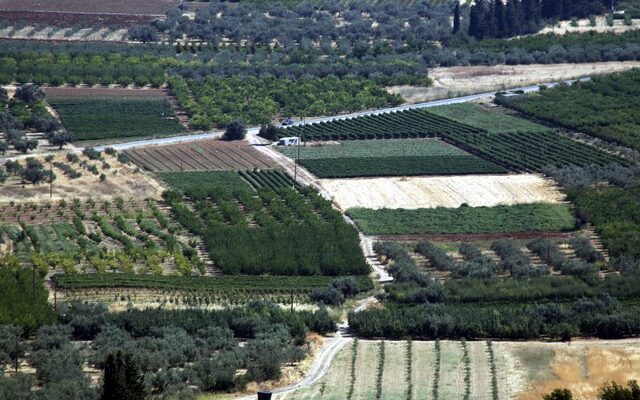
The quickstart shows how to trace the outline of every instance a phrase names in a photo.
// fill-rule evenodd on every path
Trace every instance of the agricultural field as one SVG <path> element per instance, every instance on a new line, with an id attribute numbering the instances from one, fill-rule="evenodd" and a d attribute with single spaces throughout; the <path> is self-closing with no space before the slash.
<path id="1" fill-rule="evenodd" d="M 185 180 L 189 185 L 181 185 L 181 191 L 166 192 L 164 197 L 177 221 L 193 234 L 202 238 L 210 259 L 226 274 L 270 275 L 366 275 L 370 271 L 361 252 L 356 230 L 344 221 L 341 214 L 336 210 L 312 188 L 306 188 L 296 191 L 283 179 L 269 187 L 260 187 L 254 194 L 236 190 L 231 193 L 223 186 L 201 186 L 198 181 L 185 172 Z"/>
<path id="2" fill-rule="evenodd" d="M 593 164 L 602 165 L 613 163 L 627 164 L 623 160 L 587 144 L 581 143 L 548 130 L 490 133 L 483 129 L 458 122 L 448 118 L 439 116 L 427 110 L 410 110 L 397 112 L 285 128 L 280 130 L 280 136 L 299 136 L 309 140 L 339 140 L 438 137 L 473 154 L 500 165 L 518 171 L 539 171 L 548 166 L 564 166 L 568 165 L 585 166 Z"/>
<path id="3" fill-rule="evenodd" d="M 25 175 L 19 171 L 24 171 L 28 161 L 18 161 L 19 167 L 14 167 L 8 178 L 0 187 L 0 204 L 10 204 L 12 208 L 24 203 L 32 203 L 37 209 L 47 202 L 51 203 L 60 201 L 64 199 L 68 202 L 75 198 L 79 198 L 85 200 L 89 198 L 111 200 L 117 197 L 142 199 L 149 198 L 159 199 L 162 192 L 162 186 L 155 180 L 141 172 L 133 165 L 119 155 L 104 153 L 100 154 L 98 158 L 92 159 L 82 153 L 69 153 L 68 155 L 60 154 L 53 156 L 35 156 L 31 159 L 39 164 L 38 183 L 33 184 L 29 183 L 25 184 Z M 50 171 L 56 176 L 51 184 L 47 175 Z M 5 162 L 4 169 L 9 170 L 8 166 Z"/>
<path id="4" fill-rule="evenodd" d="M 135 164 L 146 170 L 156 172 L 197 171 L 230 171 L 256 169 L 268 169 L 278 166 L 273 160 L 259 152 L 243 141 L 230 142 L 219 140 L 204 140 L 164 146 L 159 146 L 129 150 L 125 152 Z"/>
<path id="5" fill-rule="evenodd" d="M 135 99 L 121 98 L 115 99 L 111 97 L 71 98 L 67 97 L 63 98 L 50 96 L 48 102 L 58 114 L 63 125 L 78 140 L 99 140 L 134 137 L 157 137 L 171 135 L 184 132 L 185 128 L 176 119 L 173 111 L 163 96 L 156 98 Z"/>
<path id="6" fill-rule="evenodd" d="M 371 209 L 410 209 L 444 207 L 458 207 L 464 204 L 474 207 L 484 206 L 509 205 L 540 202 L 549 203 L 557 203 L 564 200 L 564 196 L 558 189 L 553 181 L 534 174 L 519 174 L 515 175 L 482 175 L 439 177 L 371 178 L 355 179 L 325 179 L 320 181 L 321 186 L 328 192 L 339 207 L 344 210 L 357 207 Z"/>
<path id="7" fill-rule="evenodd" d="M 472 126 L 483 129 L 492 134 L 508 133 L 530 131 L 549 131 L 553 129 L 534 122 L 508 114 L 499 109 L 486 104 L 468 103 L 461 103 L 444 106 L 429 108 L 429 112 Z"/>
<path id="8" fill-rule="evenodd" d="M 538 94 L 499 99 L 500 103 L 524 113 L 548 122 L 556 124 L 580 132 L 636 149 L 640 149 L 640 141 L 637 136 L 640 86 L 640 70 L 636 69 L 630 71 L 596 78 L 589 82 L 585 82 L 567 87 L 560 87 L 543 91 Z"/>
<path id="9" fill-rule="evenodd" d="M 419 341 L 382 341 L 359 340 L 355 346 L 355 364 L 353 364 L 354 346 L 348 343 L 337 355 L 326 376 L 312 386 L 275 397 L 279 400 L 315 399 L 320 397 L 324 399 L 339 399 L 350 398 L 363 400 L 377 398 L 385 400 L 391 400 L 403 398 L 416 399 L 446 399 L 463 398 L 465 394 L 470 395 L 472 399 L 489 400 L 493 399 L 489 361 L 486 342 L 439 341 L 437 346 L 435 342 Z M 463 360 L 464 347 L 468 347 L 470 380 L 467 388 L 465 381 L 465 368 L 466 364 Z M 497 370 L 496 374 L 508 376 L 508 369 Z M 353 396 L 347 397 L 347 391 L 353 384 Z M 381 345 L 384 349 L 384 357 L 381 362 Z"/>
<path id="10" fill-rule="evenodd" d="M 588 265 L 586 271 L 610 270 L 606 263 L 609 258 L 600 241 L 588 229 L 561 236 L 539 234 L 539 237 L 526 238 L 522 237 L 510 238 L 506 235 L 498 235 L 492 240 L 466 240 L 461 237 L 458 241 L 434 238 L 417 242 L 385 242 L 385 245 L 378 244 L 373 248 L 382 249 L 386 246 L 395 246 L 399 243 L 405 248 L 410 250 L 408 254 L 421 272 L 443 279 L 507 277 L 521 277 L 528 274 L 550 275 L 573 275 L 580 269 L 575 266 Z M 446 282 L 447 296 L 451 299 L 459 298 L 465 291 L 466 282 Z M 383 252 L 378 256 L 382 263 L 388 264 L 391 260 Z"/>
<path id="11" fill-rule="evenodd" d="M 521 342 L 445 341 L 436 342 L 432 341 L 385 341 L 385 359 L 381 378 L 375 368 L 379 363 L 379 341 L 360 340 L 357 345 L 356 364 L 370 366 L 368 375 L 356 375 L 353 398 L 361 398 L 355 395 L 371 387 L 372 398 L 376 398 L 375 386 L 379 378 L 383 380 L 382 390 L 380 399 L 391 400 L 402 398 L 433 400 L 437 398 L 444 399 L 468 398 L 480 400 L 503 399 L 538 400 L 555 388 L 568 387 L 580 398 L 591 399 L 602 385 L 609 381 L 625 382 L 630 379 L 637 379 L 637 360 L 640 355 L 640 342 L 634 339 L 619 341 L 600 341 L 576 340 L 569 343 Z M 277 400 L 298 400 L 322 398 L 335 400 L 347 398 L 353 348 L 349 343 L 339 352 L 326 375 L 316 384 L 294 392 L 276 396 Z M 393 391 L 394 384 L 402 387 L 405 391 Z M 469 385 L 465 382 L 467 365 L 469 369 Z M 410 396 L 405 392 L 410 382 L 412 391 Z M 434 371 L 439 371 L 439 375 L 434 382 Z M 492 359 L 496 372 L 492 374 Z M 407 369 L 407 362 L 411 362 L 411 368 Z M 437 365 L 437 353 L 441 354 Z M 408 347 L 411 355 L 408 359 Z"/>
<path id="12" fill-rule="evenodd" d="M 335 144 L 329 144 L 305 146 L 299 149 L 283 147 L 278 149 L 292 159 L 298 159 L 301 165 L 320 178 L 339 178 L 373 176 L 454 175 L 508 172 L 503 168 L 481 159 L 443 142 L 431 139 L 413 139 L 409 140 L 379 140 L 360 142 L 339 142 Z"/>
<path id="13" fill-rule="evenodd" d="M 387 235 L 455 233 L 500 233 L 530 231 L 563 231 L 576 229 L 577 221 L 567 206 L 562 204 L 537 203 L 539 204 L 522 204 L 510 206 L 478 207 L 462 206 L 458 208 L 423 208 L 411 210 L 401 209 L 383 209 L 375 210 L 360 208 L 347 209 L 347 213 L 364 233 L 370 235 Z"/>
<path id="14" fill-rule="evenodd" d="M 98 301 L 117 306 L 119 302 L 130 302 L 140 307 L 190 306 L 207 308 L 222 304 L 242 305 L 253 299 L 259 299 L 285 305 L 310 305 L 316 302 L 310 296 L 313 292 L 330 286 L 335 278 L 318 276 L 314 277 L 263 276 L 258 279 L 254 276 L 196 276 L 180 275 L 126 274 L 116 273 L 88 274 L 54 274 L 52 280 L 58 300 L 73 301 L 71 300 Z M 359 290 L 367 291 L 373 288 L 371 279 L 366 276 L 361 276 L 357 278 Z"/>
<path id="15" fill-rule="evenodd" d="M 44 2 L 32 0 L 23 1 L 7 0 L 0 0 L 0 20 L 10 24 L 25 24 L 69 27 L 78 25 L 89 26 L 128 27 L 133 25 L 148 23 L 154 18 L 163 17 L 165 12 L 179 3 L 174 0 L 149 0 L 129 2 L 123 0 L 91 1 L 77 1 L 51 0 Z"/>

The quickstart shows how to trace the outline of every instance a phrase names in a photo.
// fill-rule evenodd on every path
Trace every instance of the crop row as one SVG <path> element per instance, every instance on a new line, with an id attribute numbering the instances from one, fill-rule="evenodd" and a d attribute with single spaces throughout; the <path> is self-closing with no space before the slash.
<path id="1" fill-rule="evenodd" d="M 89 288 L 135 288 L 161 290 L 210 291 L 223 292 L 289 293 L 309 293 L 316 289 L 328 286 L 334 278 L 319 276 L 300 277 L 282 276 L 262 276 L 258 279 L 254 276 L 245 276 L 241 275 L 212 277 L 172 276 L 139 275 L 116 273 L 104 273 L 100 274 L 57 274 L 52 277 L 57 289 L 75 290 Z M 358 286 L 363 290 L 369 290 L 372 286 L 371 280 L 365 276 L 357 277 Z"/>
<path id="2" fill-rule="evenodd" d="M 282 188 L 288 188 L 293 187 L 294 182 L 287 174 L 281 171 L 273 170 L 256 170 L 242 171 L 238 171 L 238 172 L 242 178 L 246 180 L 253 188 L 257 190 L 262 188 L 277 191 Z"/>
<path id="3" fill-rule="evenodd" d="M 373 176 L 387 176 L 438 175 L 454 175 L 492 173 L 506 173 L 507 171 L 502 167 L 472 155 L 453 155 L 453 156 L 399 157 L 357 158 L 339 158 L 307 159 L 299 161 L 303 166 L 320 178 L 339 178 Z"/>
<path id="4" fill-rule="evenodd" d="M 318 123 L 281 129 L 279 135 L 284 136 L 300 136 L 307 140 L 384 139 L 396 138 L 441 137 L 447 141 L 467 151 L 510 168 L 521 170 L 537 170 L 550 165 L 576 165 L 581 166 L 593 164 L 602 165 L 613 163 L 622 163 L 622 160 L 593 147 L 570 139 L 551 131 L 506 132 L 492 133 L 439 116 L 424 110 L 408 110 L 403 111 L 349 119 Z"/>
<path id="5" fill-rule="evenodd" d="M 453 121 L 453 120 L 420 110 L 403 111 L 338 120 L 284 128 L 279 131 L 280 136 L 299 136 L 308 141 L 319 140 L 323 141 L 330 140 L 349 140 L 411 138 L 443 136 L 447 133 L 462 132 L 475 134 L 484 133 L 483 130 Z"/>
<path id="6" fill-rule="evenodd" d="M 51 105 L 56 109 L 64 126 L 79 140 L 98 139 L 152 135 L 164 135 L 182 132 L 184 128 L 173 118 L 173 112 L 164 99 L 131 99 L 127 100 L 97 99 L 61 99 L 50 101 Z"/>
<path id="7" fill-rule="evenodd" d="M 196 198 L 189 198 L 193 205 L 192 209 L 186 205 L 182 193 L 168 192 L 164 196 L 172 208 L 175 219 L 193 234 L 202 237 L 210 258 L 226 274 L 267 275 L 361 275 L 369 272 L 358 242 L 357 231 L 343 220 L 339 212 L 332 209 L 331 204 L 311 188 L 304 188 L 297 191 L 290 188 L 281 188 L 276 192 L 266 189 L 259 189 L 257 197 L 247 193 L 226 193 L 213 187 Z M 194 194 L 194 188 L 182 187 L 185 193 Z"/>

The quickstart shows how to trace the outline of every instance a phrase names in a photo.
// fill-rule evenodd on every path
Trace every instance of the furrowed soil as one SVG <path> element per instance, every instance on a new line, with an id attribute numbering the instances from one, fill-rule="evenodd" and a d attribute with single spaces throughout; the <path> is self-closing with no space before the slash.
<path id="1" fill-rule="evenodd" d="M 219 140 L 205 140 L 203 141 L 192 142 L 170 145 L 142 148 L 126 151 L 126 153 L 134 163 L 146 170 L 157 172 L 184 171 L 224 171 L 245 170 L 257 168 L 273 168 L 277 166 L 276 162 L 243 141 L 230 142 Z"/>
<path id="2" fill-rule="evenodd" d="M 464 203 L 472 207 L 521 204 L 528 203 L 561 203 L 565 198 L 553 181 L 536 174 L 519 174 L 517 175 L 484 175 L 437 177 L 381 178 L 349 179 L 332 179 L 320 180 L 321 185 L 329 194 L 342 210 L 358 207 L 373 209 L 389 208 L 394 209 L 410 209 L 444 207 L 458 207 Z"/>
<path id="3" fill-rule="evenodd" d="M 48 0 L 44 1 L 40 0 L 0 0 L 0 10 L 13 11 L 25 11 L 48 12 L 71 13 L 102 14 L 147 15 L 161 16 L 170 9 L 178 5 L 179 1 L 175 0 L 138 0 L 134 1 L 126 0 Z"/>
<path id="4" fill-rule="evenodd" d="M 160 89 L 151 89 L 147 88 L 139 89 L 118 88 L 96 87 L 45 87 L 44 91 L 48 99 L 66 99 L 89 98 L 103 98 L 120 99 L 124 98 L 131 99 L 161 99 L 166 97 L 165 92 Z"/>
<path id="5" fill-rule="evenodd" d="M 603 74 L 628 70 L 640 66 L 640 62 L 632 61 L 628 62 L 605 62 L 578 64 L 544 64 L 522 65 L 471 66 L 435 68 L 429 70 L 429 76 L 433 81 L 432 87 L 395 86 L 388 89 L 391 93 L 400 94 L 408 103 L 415 103 L 450 97 L 503 90 L 513 88 Z"/>

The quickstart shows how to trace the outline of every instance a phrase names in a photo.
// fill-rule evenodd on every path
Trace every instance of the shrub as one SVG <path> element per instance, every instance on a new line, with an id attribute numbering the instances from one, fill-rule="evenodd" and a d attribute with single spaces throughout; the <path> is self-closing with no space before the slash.
<path id="1" fill-rule="evenodd" d="M 226 128 L 223 138 L 225 140 L 231 141 L 238 140 L 242 140 L 246 137 L 247 130 L 242 120 L 237 120 L 230 123 Z"/>

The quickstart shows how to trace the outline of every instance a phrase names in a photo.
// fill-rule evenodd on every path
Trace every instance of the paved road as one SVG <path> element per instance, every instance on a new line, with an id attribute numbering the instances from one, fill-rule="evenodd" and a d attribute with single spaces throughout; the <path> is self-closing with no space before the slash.
<path id="1" fill-rule="evenodd" d="M 435 107 L 438 106 L 470 102 L 482 99 L 493 98 L 499 92 L 488 92 L 477 94 L 440 100 L 399 106 L 355 113 L 335 116 L 311 119 L 295 122 L 292 126 L 296 126 L 336 120 L 341 120 L 368 115 L 375 115 L 397 111 Z M 95 148 L 101 151 L 108 147 L 112 147 L 117 150 L 125 150 L 142 147 L 172 144 L 208 139 L 220 138 L 223 132 L 209 132 L 200 134 L 186 135 L 163 138 L 143 140 L 97 147 Z M 526 93 L 534 92 L 540 90 L 540 85 L 534 85 L 523 87 L 510 89 L 506 92 L 522 91 Z M 248 135 L 257 135 L 259 127 L 248 128 Z M 577 81 L 587 81 L 592 78 L 587 77 L 582 79 L 564 81 L 563 83 L 572 84 Z M 543 84 L 548 87 L 553 87 L 559 85 L 559 82 Z"/>

